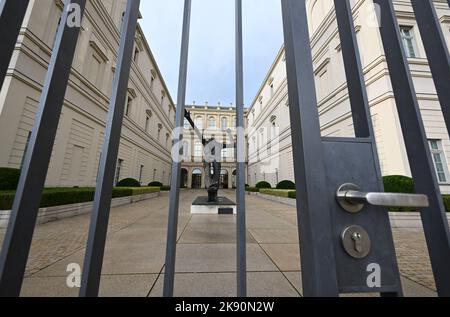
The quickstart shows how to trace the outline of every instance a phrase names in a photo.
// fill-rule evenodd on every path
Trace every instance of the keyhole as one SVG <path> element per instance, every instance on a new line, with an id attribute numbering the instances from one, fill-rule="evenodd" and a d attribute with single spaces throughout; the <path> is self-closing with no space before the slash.
<path id="1" fill-rule="evenodd" d="M 363 250 L 361 238 L 362 238 L 361 234 L 357 232 L 355 232 L 354 234 L 353 232 L 352 238 L 354 242 L 354 246 L 356 251 L 359 253 L 361 253 Z"/>

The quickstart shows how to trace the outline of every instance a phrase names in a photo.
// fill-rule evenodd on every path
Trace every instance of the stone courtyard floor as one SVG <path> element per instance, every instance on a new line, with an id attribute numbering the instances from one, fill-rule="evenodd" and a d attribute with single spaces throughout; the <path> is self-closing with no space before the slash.
<path id="1" fill-rule="evenodd" d="M 101 283 L 101 296 L 112 296 L 157 297 L 162 295 L 168 203 L 167 193 L 158 198 L 112 209 Z M 236 283 L 235 238 L 236 224 L 234 216 L 190 215 L 190 204 L 199 195 L 203 195 L 203 191 L 181 191 L 175 290 L 175 296 L 188 296 L 231 297 L 236 295 Z M 301 297 L 301 278 L 296 213 L 295 208 L 253 196 L 247 196 L 247 233 L 248 289 L 250 296 L 267 297 Z M 68 288 L 66 284 L 68 264 L 74 263 L 82 265 L 89 223 L 89 214 L 38 226 L 35 233 L 22 292 L 22 296 L 77 296 L 79 290 Z M 395 229 L 394 234 L 405 296 L 436 296 L 435 287 L 426 248 L 424 235 L 421 230 Z M 231 191 L 221 192 L 233 200 L 235 194 Z M 5 234 L 3 229 L 0 235 L 0 242 Z"/>

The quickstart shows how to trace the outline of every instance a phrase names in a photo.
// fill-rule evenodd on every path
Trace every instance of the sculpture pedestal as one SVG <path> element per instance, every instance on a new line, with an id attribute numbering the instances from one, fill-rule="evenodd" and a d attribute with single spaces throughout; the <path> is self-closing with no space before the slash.
<path id="1" fill-rule="evenodd" d="M 227 215 L 231 215 L 236 214 L 236 203 L 227 198 L 223 197 L 218 197 L 216 202 L 208 202 L 208 197 L 197 197 L 193 203 L 191 207 L 191 214 L 204 214 Z"/>

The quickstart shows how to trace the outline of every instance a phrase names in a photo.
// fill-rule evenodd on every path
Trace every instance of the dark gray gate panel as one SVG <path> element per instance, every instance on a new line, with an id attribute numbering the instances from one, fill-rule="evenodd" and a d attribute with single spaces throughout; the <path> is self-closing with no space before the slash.
<path id="1" fill-rule="evenodd" d="M 87 297 L 94 297 L 98 296 L 107 233 L 115 172 L 119 147 L 130 72 L 135 41 L 135 36 L 139 11 L 140 0 L 128 0 L 125 14 L 123 20 L 120 45 L 115 76 L 114 77 L 112 95 L 110 102 L 105 138 L 103 146 L 96 191 L 94 201 L 94 206 L 92 215 L 86 252 L 83 269 L 82 282 L 82 286 L 80 292 L 80 296 Z"/>
<path id="2" fill-rule="evenodd" d="M 71 12 L 72 5 L 78 5 L 83 15 L 86 0 L 73 0 L 67 1 L 62 16 L 43 89 L 28 149 L 26 154 L 9 224 L 0 257 L 0 296 L 19 296 L 33 235 L 46 176 L 59 121 L 76 46 L 80 28 L 67 25 L 68 17 Z"/>
<path id="3" fill-rule="evenodd" d="M 338 272 L 339 288 L 341 293 L 354 293 L 365 292 L 402 294 L 399 275 L 387 208 L 382 207 L 366 206 L 361 212 L 353 214 L 345 211 L 337 203 L 332 207 L 333 228 L 334 242 Z M 378 154 L 374 151 L 372 139 L 346 139 L 326 138 L 323 143 L 327 169 L 327 192 L 323 194 L 332 197 L 336 195 L 336 189 L 346 183 L 353 183 L 359 185 L 364 192 L 381 192 L 380 179 L 378 172 L 378 162 L 375 158 Z M 371 250 L 369 255 L 362 259 L 354 259 L 347 254 L 342 246 L 341 235 L 349 225 L 359 225 L 367 231 L 371 240 Z M 370 264 L 378 264 L 381 269 L 381 288 L 372 288 L 368 286 L 367 279 L 370 273 L 366 270 Z"/>
<path id="4" fill-rule="evenodd" d="M 169 216 L 165 265 L 164 288 L 163 293 L 164 297 L 173 297 L 176 256 L 176 248 L 178 227 L 179 207 L 179 201 L 181 170 L 181 159 L 179 151 L 172 151 L 173 158 L 171 178 L 171 185 L 169 207 Z M 176 130 L 173 136 L 173 143 L 176 148 L 182 142 L 185 110 L 186 89 L 188 62 L 190 27 L 191 9 L 191 0 L 185 0 L 184 5 L 184 11 L 182 37 L 180 64 L 176 118 Z"/>
<path id="5" fill-rule="evenodd" d="M 335 0 L 334 2 L 349 94 L 354 124 L 355 135 L 359 138 L 363 137 L 368 138 L 364 141 L 359 139 L 338 141 L 333 142 L 329 140 L 325 144 L 329 180 L 335 176 L 340 181 L 328 185 L 332 189 L 348 182 L 352 182 L 361 186 L 363 182 L 369 182 L 370 191 L 377 192 L 383 192 L 383 187 L 381 173 L 368 100 L 365 81 L 356 34 L 351 4 L 349 0 Z M 349 223 L 358 224 L 364 228 L 370 227 L 369 236 L 373 236 L 371 230 L 375 227 L 382 228 L 385 233 L 383 238 L 376 237 L 373 241 L 376 245 L 370 257 L 358 262 L 353 260 L 349 262 L 359 266 L 359 284 L 351 281 L 356 268 L 346 263 L 349 259 L 347 254 L 343 255 L 343 249 L 341 245 L 337 246 L 336 254 L 339 268 L 340 287 L 343 292 L 353 292 L 352 288 L 357 289 L 356 285 L 363 285 L 362 291 L 374 292 L 374 290 L 367 287 L 365 279 L 366 275 L 367 264 L 374 263 L 379 263 L 383 271 L 383 287 L 376 291 L 385 294 L 402 295 L 401 283 L 388 213 L 386 208 L 376 208 L 372 207 L 359 216 L 358 221 Z M 334 212 L 334 230 L 338 229 L 342 233 L 342 221 L 350 220 L 348 214 L 342 214 L 338 218 Z M 328 158 L 331 155 L 336 155 L 336 160 Z M 347 181 L 343 175 L 350 172 Z M 338 205 L 337 212 L 344 212 Z M 341 152 L 340 150 L 348 147 L 348 151 Z M 341 168 L 351 168 L 345 172 Z M 373 216 L 379 214 L 380 220 Z M 351 175 L 354 181 L 349 181 Z M 379 252 L 381 247 L 385 252 Z M 361 170 L 354 166 L 359 165 Z M 374 208 L 378 211 L 373 213 Z M 371 260 L 380 262 L 369 262 Z M 383 258 L 388 254 L 388 258 Z"/>
<path id="6" fill-rule="evenodd" d="M 237 137 L 236 156 L 238 168 L 237 169 L 237 226 L 237 288 L 239 297 L 247 297 L 246 251 L 246 220 L 245 197 L 245 178 L 246 172 L 245 163 L 246 143 L 245 145 L 244 100 L 243 71 L 243 50 L 242 27 L 242 0 L 236 0 L 236 92 L 237 128 Z"/>
<path id="7" fill-rule="evenodd" d="M 447 46 L 443 32 L 435 10 L 434 5 L 432 0 L 411 0 L 422 39 L 426 52 L 441 106 L 448 131 L 450 132 L 450 59 Z"/>
<path id="8" fill-rule="evenodd" d="M 21 27 L 29 2 L 29 0 L 1 0 L 0 5 L 0 41 L 1 45 L 0 50 L 0 90 L 2 87 L 8 68 L 18 37 Z"/>
<path id="9" fill-rule="evenodd" d="M 324 190 L 327 186 L 324 153 L 320 132 L 320 127 L 315 90 L 315 85 L 305 0 L 282 0 L 286 54 L 290 112 L 297 193 L 297 206 L 299 229 L 304 295 L 308 297 L 315 296 L 338 296 L 338 285 L 335 254 L 333 244 L 333 229 L 331 221 L 330 207 L 333 203 L 331 197 L 324 195 Z"/>
<path id="10" fill-rule="evenodd" d="M 380 7 L 381 19 L 381 25 L 380 30 L 390 74 L 401 125 L 404 136 L 410 164 L 417 191 L 428 196 L 430 207 L 422 210 L 421 215 L 437 289 L 440 296 L 450 296 L 450 238 L 448 222 L 430 152 L 410 71 L 408 63 L 401 40 L 397 21 L 391 0 L 373 0 Z"/>

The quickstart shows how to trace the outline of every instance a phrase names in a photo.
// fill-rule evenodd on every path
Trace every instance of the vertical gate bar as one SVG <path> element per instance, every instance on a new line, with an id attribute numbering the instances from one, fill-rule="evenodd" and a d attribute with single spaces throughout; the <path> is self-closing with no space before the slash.
<path id="1" fill-rule="evenodd" d="M 0 41 L 1 45 L 0 52 L 0 89 L 2 88 L 4 80 L 6 76 L 10 61 L 18 38 L 24 17 L 28 8 L 29 0 L 1 0 L 0 5 Z"/>
<path id="2" fill-rule="evenodd" d="M 70 15 L 79 13 L 82 17 L 84 11 L 86 0 L 72 0 L 66 2 L 62 16 L 48 70 L 43 87 L 39 105 L 28 149 L 26 153 L 9 223 L 0 257 L 0 297 L 18 297 L 20 293 L 37 218 L 42 193 L 45 182 L 50 159 L 66 91 L 79 34 L 80 26 L 68 25 Z"/>
<path id="3" fill-rule="evenodd" d="M 357 137 L 372 137 L 374 136 L 367 94 L 361 60 L 357 43 L 352 11 L 349 0 L 334 0 L 337 21 L 341 44 L 347 82 L 356 138 Z"/>
<path id="4" fill-rule="evenodd" d="M 349 94 L 355 129 L 355 133 L 356 137 L 365 137 L 371 139 L 374 153 L 377 153 L 377 147 L 375 141 L 374 130 L 371 117 L 370 108 L 365 81 L 362 62 L 358 45 L 354 23 L 353 14 L 350 0 L 334 0 L 337 21 L 340 38 Z M 382 178 L 378 157 L 376 157 L 377 164 L 377 172 L 379 179 L 380 186 L 382 185 L 381 176 Z M 386 293 L 382 296 L 403 296 L 402 292 L 399 288 L 399 292 L 395 294 Z M 395 251 L 394 243 L 392 233 L 389 232 L 392 248 Z M 397 277 L 401 276 L 396 265 Z M 399 278 L 398 285 L 401 285 L 401 281 Z M 398 263 L 395 257 L 395 263 Z"/>
<path id="5" fill-rule="evenodd" d="M 447 128 L 450 135 L 450 58 L 446 42 L 432 0 L 411 0 L 423 42 L 438 95 Z"/>
<path id="6" fill-rule="evenodd" d="M 381 23 L 380 30 L 383 44 L 401 124 L 412 173 L 417 191 L 428 196 L 431 207 L 422 210 L 421 215 L 433 272 L 439 296 L 450 296 L 450 241 L 449 228 L 445 211 L 426 135 L 406 55 L 402 43 L 393 5 L 391 0 L 373 0 L 380 7 Z"/>
<path id="7" fill-rule="evenodd" d="M 236 93 L 237 131 L 237 141 L 236 152 L 237 164 L 237 188 L 236 192 L 237 202 L 237 285 L 238 297 L 247 297 L 247 278 L 246 239 L 246 209 L 245 202 L 245 155 L 246 151 L 245 146 L 245 134 L 244 111 L 244 95 L 243 72 L 243 49 L 242 0 L 236 0 Z"/>
<path id="8" fill-rule="evenodd" d="M 107 232 L 110 212 L 113 186 L 121 133 L 129 79 L 134 48 L 136 30 L 139 11 L 140 0 L 128 0 L 121 30 L 120 49 L 119 47 L 116 72 L 114 77 L 112 95 L 110 102 L 104 141 L 97 183 L 86 251 L 83 268 L 82 281 L 80 292 L 80 297 L 98 297 Z"/>
<path id="9" fill-rule="evenodd" d="M 181 159 L 179 151 L 172 151 L 172 161 L 171 184 L 169 208 L 169 217 L 167 238 L 164 285 L 163 293 L 164 297 L 173 297 L 175 272 L 177 234 L 178 230 L 179 200 L 181 176 Z M 176 119 L 176 128 L 174 132 L 173 139 L 174 148 L 181 144 L 183 137 L 183 133 L 185 106 L 187 77 L 188 65 L 189 41 L 190 29 L 191 7 L 191 0 L 184 0 L 183 26 L 182 35 L 179 78 L 178 89 Z"/>
<path id="10" fill-rule="evenodd" d="M 304 295 L 308 297 L 315 296 L 338 296 L 339 292 L 336 268 L 336 262 L 332 240 L 332 227 L 330 211 L 332 201 L 323 197 L 323 190 L 326 186 L 325 164 L 317 104 L 308 22 L 305 0 L 282 0 L 282 6 L 287 68 L 290 112 L 296 182 L 297 196 L 297 209 L 301 256 Z"/>

